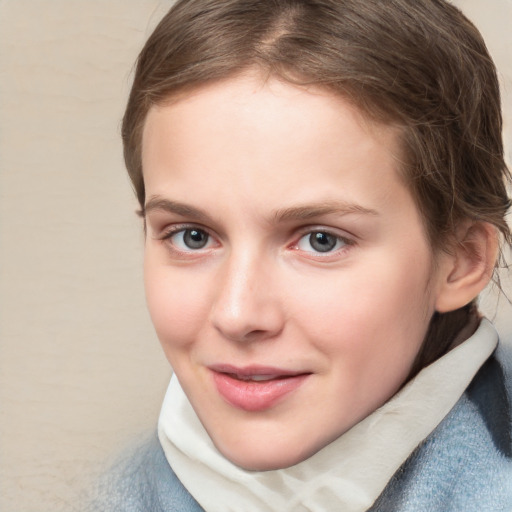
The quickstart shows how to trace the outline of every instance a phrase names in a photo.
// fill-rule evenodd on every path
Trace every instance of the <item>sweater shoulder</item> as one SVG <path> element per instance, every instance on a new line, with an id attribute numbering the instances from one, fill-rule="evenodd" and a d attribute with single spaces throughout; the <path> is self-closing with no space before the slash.
<path id="1" fill-rule="evenodd" d="M 87 510 L 98 512 L 202 512 L 203 510 L 188 492 L 174 473 L 169 465 L 159 441 L 155 433 L 149 440 L 122 455 L 102 477 L 93 491 Z"/>
<path id="2" fill-rule="evenodd" d="M 484 364 L 455 406 L 440 424 L 413 453 L 395 474 L 371 510 L 377 512 L 416 512 L 433 511 L 454 512 L 462 510 L 469 512 L 479 512 L 483 510 L 512 511 L 512 412 L 511 346 L 502 345 Z"/>

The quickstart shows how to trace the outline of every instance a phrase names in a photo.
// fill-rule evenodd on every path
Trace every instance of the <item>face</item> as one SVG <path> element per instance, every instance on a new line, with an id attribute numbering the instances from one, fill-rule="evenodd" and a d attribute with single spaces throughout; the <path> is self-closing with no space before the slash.
<path id="1" fill-rule="evenodd" d="M 204 87 L 165 106 L 151 108 L 143 135 L 143 163 L 146 192 L 145 286 L 150 313 L 162 346 L 196 412 L 218 449 L 229 459 L 243 468 L 265 470 L 290 466 L 311 456 L 379 407 L 397 391 L 406 378 L 423 339 L 435 304 L 437 289 L 432 257 L 419 213 L 398 172 L 400 153 L 396 129 L 371 123 L 342 98 L 321 90 L 300 88 L 274 80 L 263 81 L 256 75 L 246 75 Z"/>

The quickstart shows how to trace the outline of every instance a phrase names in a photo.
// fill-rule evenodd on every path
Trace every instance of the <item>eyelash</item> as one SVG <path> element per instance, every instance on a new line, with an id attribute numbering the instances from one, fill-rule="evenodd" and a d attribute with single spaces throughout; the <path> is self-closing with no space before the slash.
<path id="1" fill-rule="evenodd" d="M 210 249 L 201 247 L 196 249 L 193 248 L 183 249 L 178 248 L 175 243 L 172 242 L 171 238 L 180 233 L 186 234 L 187 231 L 191 232 L 195 231 L 207 236 L 206 246 L 214 239 L 207 229 L 197 225 L 175 225 L 165 231 L 158 239 L 165 243 L 169 250 L 178 255 L 185 255 L 185 257 L 190 257 L 201 251 Z"/>
<path id="2" fill-rule="evenodd" d="M 308 258 L 317 260 L 326 261 L 338 257 L 350 249 L 356 243 L 354 239 L 338 234 L 327 228 L 310 226 L 302 231 L 298 240 L 291 245 L 291 249 L 293 249 L 307 255 Z M 312 246 L 312 237 L 316 234 L 331 237 L 335 240 L 335 246 L 324 252 L 315 250 L 306 250 L 300 247 L 301 241 L 304 239 L 308 238 L 309 245 Z M 341 247 L 337 245 L 342 244 Z"/>
<path id="3" fill-rule="evenodd" d="M 297 250 L 313 254 L 317 257 L 324 258 L 336 254 L 347 249 L 349 246 L 354 244 L 354 241 L 348 238 L 332 232 L 327 229 L 320 228 L 312 229 L 311 228 L 302 234 L 298 241 L 294 244 L 294 248 Z M 327 242 L 327 250 L 324 251 L 320 250 L 315 250 L 314 243 L 324 244 Z M 308 250 L 300 248 L 301 241 L 307 239 L 307 242 L 313 250 Z M 331 246 L 329 240 L 335 244 Z M 342 244 L 341 247 L 338 245 Z"/>
<path id="4" fill-rule="evenodd" d="M 326 228 L 310 226 L 301 230 L 299 238 L 294 242 L 288 246 L 290 249 L 307 254 L 309 258 L 325 260 L 330 257 L 337 256 L 346 251 L 356 243 L 353 239 L 337 234 Z M 208 237 L 205 243 L 207 246 L 214 238 L 207 229 L 197 225 L 175 225 L 165 231 L 158 239 L 164 242 L 169 250 L 176 255 L 186 257 L 197 257 L 204 254 L 204 251 L 208 251 L 211 247 L 203 247 L 183 249 L 178 247 L 172 242 L 172 238 L 182 232 L 184 237 L 187 232 L 196 231 Z M 313 235 L 319 235 L 324 237 L 316 239 L 320 243 L 324 243 L 327 237 L 331 237 L 334 241 L 335 245 L 324 251 L 310 250 L 304 249 L 300 247 L 301 241 L 309 236 L 309 243 L 312 248 Z M 342 244 L 340 248 L 338 244 Z"/>

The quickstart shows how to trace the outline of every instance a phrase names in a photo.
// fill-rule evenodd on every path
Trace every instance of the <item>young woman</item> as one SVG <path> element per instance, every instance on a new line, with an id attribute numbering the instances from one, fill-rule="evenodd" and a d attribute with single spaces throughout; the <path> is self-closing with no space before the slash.
<path id="1" fill-rule="evenodd" d="M 179 0 L 149 38 L 139 58 L 123 125 L 126 164 L 140 203 L 145 231 L 145 278 L 148 307 L 162 346 L 174 372 L 159 421 L 159 441 L 139 452 L 112 481 L 104 507 L 117 510 L 296 511 L 475 511 L 512 509 L 512 456 L 510 399 L 505 358 L 492 324 L 479 316 L 475 300 L 492 276 L 501 244 L 512 240 L 505 218 L 510 203 L 506 191 L 507 169 L 503 160 L 499 93 L 494 66 L 476 29 L 456 8 L 441 0 Z"/>

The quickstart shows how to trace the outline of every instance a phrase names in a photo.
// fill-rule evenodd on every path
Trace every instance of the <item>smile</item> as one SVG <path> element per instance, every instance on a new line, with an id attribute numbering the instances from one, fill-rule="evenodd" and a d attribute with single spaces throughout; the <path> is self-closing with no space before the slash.
<path id="1" fill-rule="evenodd" d="M 234 407 L 250 412 L 262 411 L 270 408 L 275 405 L 288 394 L 298 389 L 311 374 L 292 372 L 285 370 L 256 367 L 240 369 L 229 366 L 222 365 L 209 368 L 211 369 L 215 386 L 218 392 L 224 400 Z"/>

